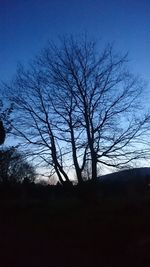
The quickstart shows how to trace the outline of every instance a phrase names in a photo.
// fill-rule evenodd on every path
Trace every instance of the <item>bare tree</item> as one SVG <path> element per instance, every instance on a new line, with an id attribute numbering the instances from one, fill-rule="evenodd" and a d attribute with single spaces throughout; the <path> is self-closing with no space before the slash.
<path id="1" fill-rule="evenodd" d="M 126 166 L 134 160 L 145 157 L 149 152 L 146 146 L 146 135 L 149 130 L 149 115 L 143 113 L 140 104 L 144 88 L 144 84 L 141 80 L 130 73 L 126 68 L 127 56 L 120 56 L 114 53 L 112 46 L 108 45 L 101 53 L 98 53 L 95 42 L 89 42 L 86 38 L 81 40 L 76 40 L 72 38 L 67 39 L 63 39 L 59 49 L 51 43 L 38 60 L 38 64 L 43 70 L 42 74 L 45 78 L 45 82 L 50 85 L 54 94 L 54 105 L 55 111 L 59 116 L 59 120 L 62 120 L 64 125 L 68 125 L 68 129 L 70 136 L 69 140 L 72 145 L 72 151 L 76 172 L 80 171 L 80 177 L 84 168 L 86 160 L 91 160 L 91 171 L 93 180 L 97 177 L 97 167 L 99 163 L 107 166 L 118 167 Z M 79 148 L 80 153 L 84 147 L 83 157 L 82 162 L 76 152 Z M 83 164 L 79 167 L 78 159 Z M 64 140 L 66 140 L 66 128 L 65 130 Z M 75 137 L 75 132 L 80 133 Z M 142 148 L 140 145 L 142 142 Z"/>
<path id="2" fill-rule="evenodd" d="M 25 145 L 31 145 L 36 148 L 33 152 L 54 168 L 60 181 L 70 181 L 66 171 L 66 166 L 69 165 L 75 168 L 77 180 L 82 183 L 83 177 L 84 169 L 90 162 L 91 168 L 91 178 L 96 180 L 98 164 L 102 165 L 116 167 L 121 167 L 126 166 L 135 160 L 145 157 L 149 155 L 147 144 L 147 135 L 149 131 L 149 115 L 145 115 L 140 105 L 144 86 L 140 79 L 133 76 L 126 68 L 127 56 L 120 56 L 114 53 L 112 46 L 109 45 L 100 53 L 95 43 L 84 38 L 79 40 L 71 38 L 61 40 L 61 46 L 57 47 L 50 43 L 48 47 L 42 52 L 30 66 L 30 70 L 26 71 L 21 67 L 18 70 L 15 80 L 9 88 L 15 93 L 10 98 L 13 102 L 17 110 L 17 120 L 14 129 L 14 133 L 25 140 Z"/>

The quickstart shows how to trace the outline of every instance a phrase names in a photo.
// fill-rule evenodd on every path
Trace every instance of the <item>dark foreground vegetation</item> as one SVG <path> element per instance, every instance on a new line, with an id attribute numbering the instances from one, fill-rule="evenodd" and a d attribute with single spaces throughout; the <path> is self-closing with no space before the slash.
<path id="1" fill-rule="evenodd" d="M 64 266 L 68 267 L 89 266 L 149 266 L 150 258 L 149 250 L 150 246 L 150 194 L 147 187 L 133 195 L 130 190 L 125 192 L 121 191 L 116 192 L 104 189 L 99 183 L 86 182 L 81 186 L 44 186 L 32 183 L 27 183 L 12 185 L 0 185 L 0 236 L 0 266 L 53 266 Z"/>

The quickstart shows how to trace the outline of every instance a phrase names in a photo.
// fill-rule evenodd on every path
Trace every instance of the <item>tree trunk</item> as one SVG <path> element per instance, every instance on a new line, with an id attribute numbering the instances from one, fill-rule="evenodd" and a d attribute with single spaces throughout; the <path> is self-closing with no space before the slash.
<path id="1" fill-rule="evenodd" d="M 59 180 L 62 185 L 64 182 L 64 180 L 63 180 L 61 175 L 57 167 L 55 167 L 55 170 L 57 174 Z"/>
<path id="2" fill-rule="evenodd" d="M 65 183 L 64 182 L 60 173 L 61 172 L 64 177 L 68 183 L 69 182 L 70 182 L 69 178 L 65 171 L 64 172 L 63 168 L 58 161 L 57 157 L 57 153 L 54 139 L 53 135 L 51 135 L 51 144 L 52 158 L 54 163 L 55 169 L 61 183 Z"/>
<path id="3" fill-rule="evenodd" d="M 71 134 L 71 138 L 72 150 L 73 160 L 75 168 L 77 178 L 78 182 L 78 183 L 82 183 L 83 181 L 82 176 L 82 172 L 78 162 L 77 156 L 76 149 L 75 139 L 73 129 L 72 122 L 72 120 L 70 124 L 69 127 L 70 125 Z M 71 118 L 70 119 L 71 121 Z"/>
<path id="4" fill-rule="evenodd" d="M 92 180 L 96 180 L 97 176 L 97 159 L 95 151 L 92 151 L 91 155 L 92 159 Z"/>

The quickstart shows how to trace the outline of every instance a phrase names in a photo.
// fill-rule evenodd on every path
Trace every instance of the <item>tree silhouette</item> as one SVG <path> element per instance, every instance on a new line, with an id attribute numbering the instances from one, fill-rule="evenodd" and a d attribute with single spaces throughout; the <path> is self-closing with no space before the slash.
<path id="1" fill-rule="evenodd" d="M 9 94 L 9 98 L 14 104 L 16 110 L 15 121 L 15 126 L 13 126 L 13 133 L 22 139 L 22 144 L 32 147 L 31 153 L 44 162 L 57 173 L 58 178 L 62 184 L 69 179 L 67 172 L 67 166 L 74 168 L 78 182 L 82 182 L 84 171 L 88 163 L 91 167 L 91 179 L 97 179 L 97 169 L 99 165 L 115 167 L 123 167 L 138 159 L 142 159 L 149 155 L 147 136 L 149 132 L 149 114 L 145 114 L 141 105 L 142 93 L 144 89 L 144 83 L 128 71 L 126 66 L 127 56 L 121 56 L 115 53 L 112 46 L 108 45 L 100 53 L 95 43 L 84 38 L 78 39 L 72 37 L 62 39 L 60 47 L 50 44 L 32 63 L 27 71 L 21 66 L 17 69 L 16 79 L 6 89 L 14 94 Z"/>
<path id="2" fill-rule="evenodd" d="M 0 145 L 2 145 L 4 143 L 6 136 L 7 133 L 10 133 L 12 127 L 11 125 L 12 123 L 11 114 L 13 110 L 13 107 L 12 102 L 9 106 L 7 102 L 7 106 L 4 100 L 2 101 L 0 98 Z"/>
<path id="3" fill-rule="evenodd" d="M 35 170 L 31 163 L 30 163 L 25 159 L 23 154 L 17 151 L 17 148 L 13 147 L 12 147 L 1 150 L 0 151 L 0 182 L 3 183 L 10 183 L 23 182 L 24 180 L 28 180 L 31 182 L 33 182 L 35 180 L 36 176 Z"/>
<path id="4" fill-rule="evenodd" d="M 1 122 L 0 120 L 0 145 L 2 145 L 4 143 L 6 135 L 5 130 L 3 124 L 2 120 Z"/>

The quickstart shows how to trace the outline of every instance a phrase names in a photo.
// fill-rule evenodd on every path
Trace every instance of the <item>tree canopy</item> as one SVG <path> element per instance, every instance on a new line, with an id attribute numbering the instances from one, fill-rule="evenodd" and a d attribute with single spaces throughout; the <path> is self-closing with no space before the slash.
<path id="1" fill-rule="evenodd" d="M 142 104 L 142 94 L 144 90 L 144 84 L 139 78 L 134 76 L 128 69 L 127 62 L 127 56 L 122 56 L 116 53 L 111 45 L 108 45 L 101 51 L 96 43 L 86 38 L 77 39 L 72 37 L 61 39 L 60 46 L 50 43 L 30 65 L 26 71 L 23 66 L 19 66 L 15 78 L 11 84 L 5 86 L 9 95 L 9 99 L 14 106 L 15 114 L 13 128 L 13 134 L 19 137 L 24 148 L 38 160 L 39 164 L 44 162 L 49 167 L 50 171 L 56 173 L 61 183 L 69 182 L 70 178 L 68 174 L 68 169 L 74 169 L 78 183 L 82 182 L 87 166 L 90 168 L 90 179 L 96 179 L 98 166 L 125 167 L 135 161 L 149 156 L 149 150 L 147 136 L 149 133 L 149 114 L 145 114 Z"/>
<path id="2" fill-rule="evenodd" d="M 6 134 L 10 132 L 11 130 L 11 122 L 12 124 L 11 114 L 13 110 L 13 106 L 12 103 L 8 106 L 6 107 L 1 99 L 0 100 L 0 145 L 1 145 L 5 142 Z"/>
<path id="3" fill-rule="evenodd" d="M 34 181 L 36 177 L 36 173 L 34 168 L 32 164 L 27 161 L 22 153 L 18 151 L 15 147 L 9 147 L 11 148 L 7 148 L 0 150 L 0 182 L 3 183 L 12 183 L 12 184 L 16 183 L 20 183 L 26 180 L 32 182 Z"/>

